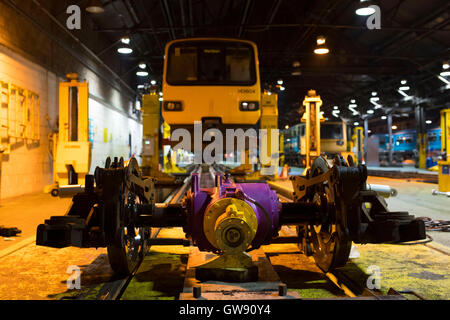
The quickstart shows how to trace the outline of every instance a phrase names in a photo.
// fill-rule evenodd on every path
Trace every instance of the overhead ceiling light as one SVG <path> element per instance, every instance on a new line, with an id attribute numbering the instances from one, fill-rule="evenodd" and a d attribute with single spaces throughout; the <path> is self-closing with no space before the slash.
<path id="1" fill-rule="evenodd" d="M 404 85 L 407 83 L 407 80 L 401 80 L 401 84 Z"/>
<path id="2" fill-rule="evenodd" d="M 323 36 L 318 36 L 317 39 L 317 45 L 320 45 L 318 46 L 325 44 L 326 40 L 327 39 Z"/>
<path id="3" fill-rule="evenodd" d="M 445 77 L 450 76 L 450 71 L 442 71 L 440 74 L 440 76 Z"/>
<path id="4" fill-rule="evenodd" d="M 161 101 L 165 100 L 161 97 L 160 99 L 159 97 L 159 101 L 163 102 Z"/>
<path id="5" fill-rule="evenodd" d="M 286 125 L 285 128 L 287 130 L 290 128 L 289 125 Z"/>
<path id="6" fill-rule="evenodd" d="M 134 51 L 133 50 L 131 47 L 125 45 L 123 46 L 119 47 L 117 51 L 122 54 L 130 54 Z"/>
<path id="7" fill-rule="evenodd" d="M 317 48 L 314 51 L 314 53 L 320 55 L 327 54 L 329 53 L 329 49 L 324 46 L 321 46 Z"/>
<path id="8" fill-rule="evenodd" d="M 103 7 L 103 5 L 100 0 L 91 0 L 86 8 L 86 11 L 92 13 L 96 14 L 101 13 L 102 13 L 105 11 Z"/>
<path id="9" fill-rule="evenodd" d="M 283 87 L 280 87 L 280 91 L 285 91 L 285 87 L 281 86 Z"/>
<path id="10" fill-rule="evenodd" d="M 394 130 L 398 129 L 399 128 L 395 125 L 393 125 L 392 128 Z"/>
<path id="11" fill-rule="evenodd" d="M 334 110 L 338 110 L 340 108 L 338 106 L 334 106 L 333 108 Z"/>
<path id="12" fill-rule="evenodd" d="M 357 7 L 355 11 L 356 14 L 360 16 L 365 16 L 372 15 L 374 12 L 375 14 L 375 9 L 370 7 L 372 4 L 372 2 L 367 0 L 361 0 Z"/>
<path id="13" fill-rule="evenodd" d="M 366 111 L 368 112 L 366 113 L 370 114 L 374 114 L 374 110 L 370 110 L 372 109 Z"/>
<path id="14" fill-rule="evenodd" d="M 121 46 L 118 48 L 118 52 L 122 54 L 131 54 L 133 51 L 129 44 L 130 44 L 130 38 L 128 37 L 125 37 L 121 38 Z"/>
<path id="15" fill-rule="evenodd" d="M 354 122 L 354 126 L 359 126 L 359 122 Z"/>
<path id="16" fill-rule="evenodd" d="M 450 65 L 448 61 L 447 61 L 443 63 L 442 68 L 445 70 L 450 68 Z"/>
<path id="17" fill-rule="evenodd" d="M 355 99 L 351 99 L 351 103 L 354 104 L 356 103 L 356 100 Z"/>
<path id="18" fill-rule="evenodd" d="M 301 65 L 299 61 L 294 61 L 292 64 L 293 67 L 296 68 L 300 67 L 300 65 Z"/>
<path id="19" fill-rule="evenodd" d="M 382 120 L 386 120 L 387 118 L 387 116 L 382 116 L 381 118 Z"/>
<path id="20" fill-rule="evenodd" d="M 140 89 L 145 89 L 145 85 L 138 85 L 137 88 Z"/>
<path id="21" fill-rule="evenodd" d="M 430 120 L 426 120 L 426 124 L 432 124 L 432 121 Z"/>
<path id="22" fill-rule="evenodd" d="M 277 82 L 278 85 L 283 85 L 283 83 L 284 83 L 282 79 L 279 79 Z"/>
<path id="23" fill-rule="evenodd" d="M 148 76 L 149 74 L 148 72 L 144 70 L 139 70 L 141 71 L 137 71 L 136 74 L 137 76 L 144 77 Z"/>
<path id="24" fill-rule="evenodd" d="M 162 96 L 163 96 L 163 92 L 159 92 L 159 95 Z"/>
<path id="25" fill-rule="evenodd" d="M 294 76 L 300 76 L 302 74 L 300 69 L 298 68 L 295 69 L 295 70 L 291 72 L 291 75 Z"/>
<path id="26" fill-rule="evenodd" d="M 410 88 L 409 86 L 403 86 L 399 87 L 399 90 L 403 91 L 407 91 L 411 89 Z"/>
<path id="27" fill-rule="evenodd" d="M 317 39 L 317 47 L 314 51 L 315 54 L 321 55 L 329 53 L 329 49 L 325 46 L 326 38 L 323 36 L 318 36 Z"/>
<path id="28" fill-rule="evenodd" d="M 158 83 L 154 80 L 152 80 L 151 83 L 151 85 L 155 85 Z"/>
<path id="29" fill-rule="evenodd" d="M 147 66 L 146 63 L 140 63 L 139 66 L 139 68 L 144 69 L 146 69 Z"/>
<path id="30" fill-rule="evenodd" d="M 377 97 L 377 92 L 372 92 L 371 95 L 375 97 L 376 95 Z"/>

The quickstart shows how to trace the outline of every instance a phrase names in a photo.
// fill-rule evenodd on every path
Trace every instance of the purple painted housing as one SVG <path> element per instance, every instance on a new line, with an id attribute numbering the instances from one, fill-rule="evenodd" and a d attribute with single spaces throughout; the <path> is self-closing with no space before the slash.
<path id="1" fill-rule="evenodd" d="M 276 192 L 272 191 L 266 183 L 233 183 L 231 180 L 225 179 L 220 174 L 216 174 L 215 188 L 203 189 L 199 189 L 199 174 L 193 174 L 192 177 L 191 189 L 188 195 L 188 201 L 187 203 L 189 211 L 187 225 L 185 228 L 186 235 L 191 238 L 201 251 L 208 251 L 217 252 L 218 250 L 207 239 L 204 232 L 203 223 L 205 213 L 210 206 L 215 204 L 218 200 L 231 197 L 241 199 L 251 206 L 257 218 L 258 224 L 257 232 L 254 239 L 251 244 L 252 248 L 258 248 L 264 244 L 269 244 L 272 238 L 277 236 L 280 229 L 279 220 L 279 204 Z"/>

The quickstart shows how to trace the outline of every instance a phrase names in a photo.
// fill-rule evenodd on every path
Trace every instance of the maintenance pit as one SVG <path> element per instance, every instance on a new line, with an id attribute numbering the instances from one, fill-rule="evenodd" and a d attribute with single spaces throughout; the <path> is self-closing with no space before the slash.
<path id="1" fill-rule="evenodd" d="M 272 317 L 308 301 L 450 300 L 450 125 L 449 2 L 444 0 L 378 1 L 339 0 L 335 1 L 207 1 L 85 1 L 74 4 L 69 1 L 26 1 L 0 0 L 0 243 L 0 300 L 97 300 L 150 301 L 168 314 L 184 315 L 178 306 L 201 306 L 206 300 L 224 303 L 275 306 Z"/>

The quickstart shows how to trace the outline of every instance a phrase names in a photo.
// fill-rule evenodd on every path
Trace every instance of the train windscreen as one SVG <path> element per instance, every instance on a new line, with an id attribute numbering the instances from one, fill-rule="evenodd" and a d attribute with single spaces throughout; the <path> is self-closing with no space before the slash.
<path id="1" fill-rule="evenodd" d="M 171 85 L 227 85 L 250 86 L 256 84 L 256 72 L 254 52 L 252 46 L 245 43 L 229 42 L 183 42 L 174 44 L 170 47 L 169 52 L 166 82 Z"/>
<path id="2" fill-rule="evenodd" d="M 329 124 L 325 123 L 320 126 L 321 134 L 321 139 L 331 139 L 342 140 L 343 138 L 343 128 L 342 124 Z"/>

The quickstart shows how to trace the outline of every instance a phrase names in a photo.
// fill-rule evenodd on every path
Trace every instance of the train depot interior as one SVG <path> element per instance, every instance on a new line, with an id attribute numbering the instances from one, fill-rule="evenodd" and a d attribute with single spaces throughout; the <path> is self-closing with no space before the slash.
<path id="1" fill-rule="evenodd" d="M 0 300 L 169 300 L 199 303 L 205 300 L 249 301 L 320 300 L 450 300 L 450 2 L 446 0 L 216 0 L 22 0 L 0 0 Z"/>

